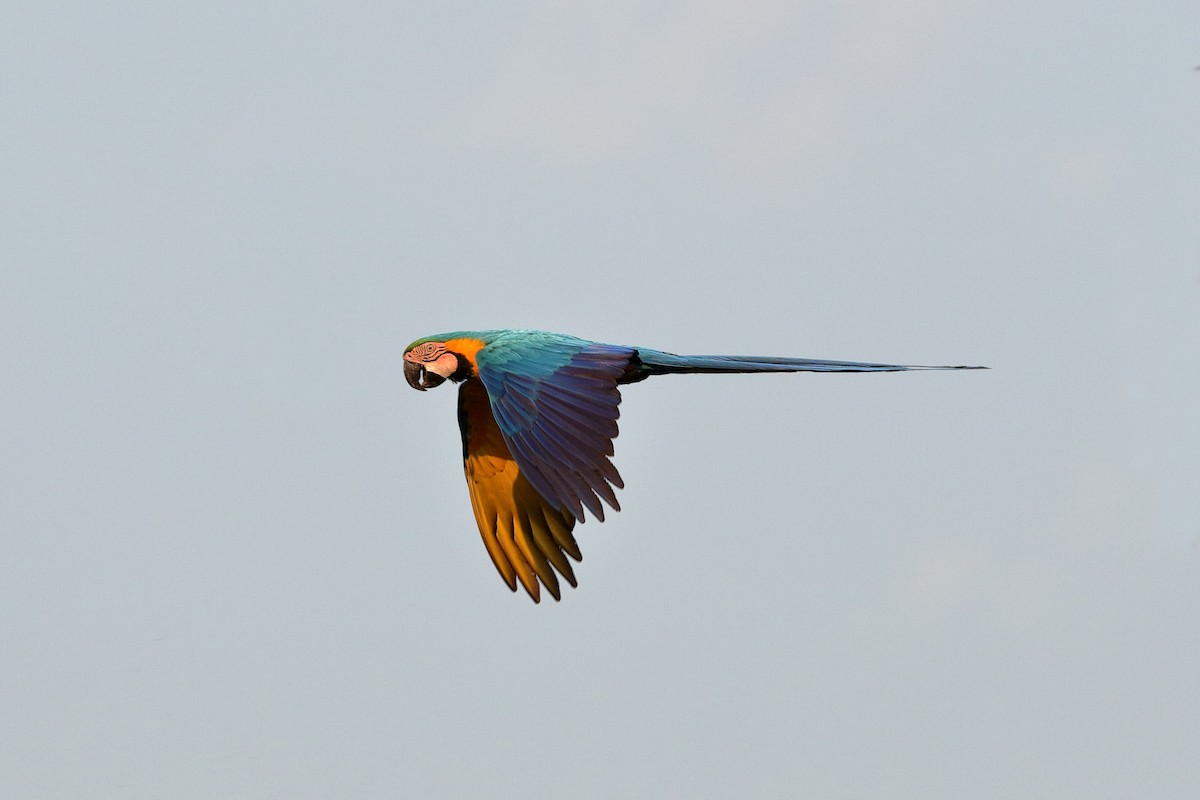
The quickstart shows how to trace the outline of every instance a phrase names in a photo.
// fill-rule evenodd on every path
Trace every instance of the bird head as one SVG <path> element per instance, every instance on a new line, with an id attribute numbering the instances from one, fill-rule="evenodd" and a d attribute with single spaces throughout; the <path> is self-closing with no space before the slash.
<path id="1" fill-rule="evenodd" d="M 428 340 L 417 342 L 410 346 L 403 356 L 405 377 L 410 386 L 420 391 L 438 386 L 447 379 L 460 380 L 467 376 L 463 372 L 470 369 L 461 355 L 447 348 L 444 342 Z"/>

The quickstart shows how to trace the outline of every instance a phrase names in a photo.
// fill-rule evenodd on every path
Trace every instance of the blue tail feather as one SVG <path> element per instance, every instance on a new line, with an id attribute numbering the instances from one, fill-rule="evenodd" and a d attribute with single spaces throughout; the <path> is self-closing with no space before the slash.
<path id="1" fill-rule="evenodd" d="M 788 372 L 875 372 L 921 370 L 986 369 L 978 366 L 934 366 L 889 364 L 797 358 L 742 356 L 683 356 L 650 349 L 637 348 L 634 363 L 640 366 L 639 372 L 647 376 L 660 374 Z"/>

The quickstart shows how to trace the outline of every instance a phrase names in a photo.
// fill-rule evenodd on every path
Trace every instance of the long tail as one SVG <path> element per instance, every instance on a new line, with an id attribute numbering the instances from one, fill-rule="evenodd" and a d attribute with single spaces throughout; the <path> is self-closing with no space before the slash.
<path id="1" fill-rule="evenodd" d="M 940 366 L 906 365 L 778 357 L 730 356 L 682 356 L 655 350 L 638 348 L 634 361 L 637 376 L 633 379 L 663 374 L 788 372 L 876 372 L 922 370 L 988 369 L 980 366 Z"/>

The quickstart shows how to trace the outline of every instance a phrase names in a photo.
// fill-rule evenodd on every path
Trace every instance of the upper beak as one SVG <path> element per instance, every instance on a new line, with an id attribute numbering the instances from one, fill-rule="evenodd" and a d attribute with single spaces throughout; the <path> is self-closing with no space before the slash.
<path id="1" fill-rule="evenodd" d="M 411 387 L 420 391 L 425 391 L 426 387 L 422 385 L 421 379 L 425 371 L 421 365 L 414 362 L 404 361 L 404 373 L 406 380 Z"/>
<path id="2" fill-rule="evenodd" d="M 407 361 L 404 364 L 404 372 L 406 380 L 411 387 L 420 391 L 424 391 L 428 388 L 435 387 L 446 380 L 441 376 L 427 370 L 420 364 Z"/>

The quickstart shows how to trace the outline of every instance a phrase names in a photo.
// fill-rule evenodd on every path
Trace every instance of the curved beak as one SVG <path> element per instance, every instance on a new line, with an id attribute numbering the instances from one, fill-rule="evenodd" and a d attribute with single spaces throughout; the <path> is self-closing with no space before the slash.
<path id="1" fill-rule="evenodd" d="M 426 370 L 421 364 L 404 361 L 404 373 L 406 380 L 411 387 L 420 391 L 424 391 L 429 388 L 435 387 L 443 382 L 446 378 Z"/>

